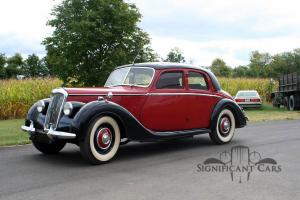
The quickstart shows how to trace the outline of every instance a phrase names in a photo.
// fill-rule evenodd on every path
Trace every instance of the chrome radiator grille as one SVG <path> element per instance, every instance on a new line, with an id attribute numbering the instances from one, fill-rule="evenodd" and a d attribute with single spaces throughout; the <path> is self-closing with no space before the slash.
<path id="1" fill-rule="evenodd" d="M 57 126 L 58 122 L 61 116 L 61 111 L 62 113 L 63 106 L 65 99 L 65 98 L 64 94 L 60 93 L 54 93 L 51 99 L 51 101 L 48 108 L 46 117 L 45 122 L 44 128 L 46 129 L 50 129 L 51 125 L 54 130 L 58 127 Z"/>

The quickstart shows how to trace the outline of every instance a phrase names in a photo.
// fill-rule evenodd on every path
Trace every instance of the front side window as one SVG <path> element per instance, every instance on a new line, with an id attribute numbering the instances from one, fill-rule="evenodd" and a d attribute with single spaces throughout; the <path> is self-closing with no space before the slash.
<path id="1" fill-rule="evenodd" d="M 170 89 L 183 88 L 183 73 L 181 72 L 164 72 L 160 77 L 157 83 L 156 88 L 159 89 Z"/>
<path id="2" fill-rule="evenodd" d="M 115 70 L 111 73 L 105 84 L 105 87 L 109 87 L 127 85 L 134 86 L 147 87 L 151 84 L 154 74 L 154 70 L 153 68 L 141 67 L 124 67 Z"/>
<path id="3" fill-rule="evenodd" d="M 195 72 L 189 72 L 188 78 L 189 88 L 192 89 L 204 90 L 208 90 L 208 86 L 204 76 L 203 74 Z"/>

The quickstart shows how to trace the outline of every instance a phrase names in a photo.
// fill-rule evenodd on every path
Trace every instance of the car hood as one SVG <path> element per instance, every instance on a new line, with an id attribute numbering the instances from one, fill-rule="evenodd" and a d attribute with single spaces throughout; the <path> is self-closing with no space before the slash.
<path id="1" fill-rule="evenodd" d="M 118 86 L 116 87 L 106 87 L 88 88 L 64 88 L 65 90 L 68 94 L 68 96 L 78 96 L 82 95 L 85 96 L 92 95 L 90 96 L 97 95 L 106 95 L 110 92 L 112 92 L 114 94 L 120 94 L 124 95 L 129 94 L 142 94 L 147 93 L 147 88 L 138 87 L 132 86 Z"/>

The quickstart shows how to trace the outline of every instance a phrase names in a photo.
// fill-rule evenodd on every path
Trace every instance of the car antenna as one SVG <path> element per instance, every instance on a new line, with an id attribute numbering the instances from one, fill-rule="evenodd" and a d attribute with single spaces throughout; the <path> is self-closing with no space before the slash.
<path id="1" fill-rule="evenodd" d="M 133 61 L 132 65 L 134 65 L 136 60 L 143 48 L 139 49 L 139 50 Z"/>

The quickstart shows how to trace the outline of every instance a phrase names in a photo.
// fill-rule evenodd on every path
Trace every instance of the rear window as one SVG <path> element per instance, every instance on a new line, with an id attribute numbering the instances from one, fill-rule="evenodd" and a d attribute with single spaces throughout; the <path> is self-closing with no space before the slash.
<path id="1" fill-rule="evenodd" d="M 164 72 L 160 77 L 156 85 L 156 88 L 159 89 L 170 89 L 183 88 L 183 73 L 181 72 Z"/>
<path id="2" fill-rule="evenodd" d="M 237 92 L 239 93 L 235 96 L 240 97 L 258 97 L 259 96 L 257 92 L 253 91 L 248 91 L 250 92 Z"/>

